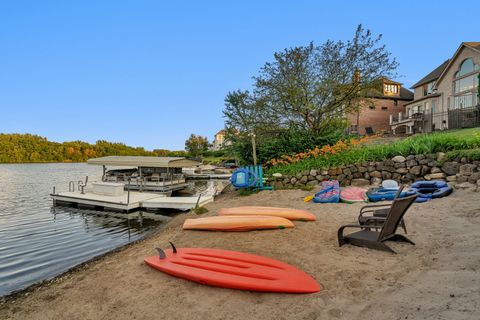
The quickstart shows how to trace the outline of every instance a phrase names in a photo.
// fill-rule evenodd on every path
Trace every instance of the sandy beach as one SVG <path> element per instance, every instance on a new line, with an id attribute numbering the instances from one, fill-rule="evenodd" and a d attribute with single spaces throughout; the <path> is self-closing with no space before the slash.
<path id="1" fill-rule="evenodd" d="M 390 243 L 397 255 L 349 245 L 338 248 L 336 234 L 339 225 L 355 222 L 361 204 L 324 204 L 304 203 L 301 198 L 313 192 L 297 190 L 275 191 L 265 191 L 246 197 L 239 197 L 232 193 L 222 195 L 213 203 L 206 206 L 210 211 L 204 215 L 215 215 L 220 208 L 243 205 L 258 205 L 292 207 L 308 210 L 316 215 L 317 222 L 295 222 L 296 227 L 291 229 L 232 233 L 200 231 L 183 231 L 181 227 L 184 219 L 195 217 L 194 213 L 180 214 L 164 229 L 154 236 L 87 264 L 78 270 L 0 304 L 0 319 L 238 319 L 479 319 L 480 310 L 480 193 L 463 190 L 455 191 L 451 196 L 421 204 L 414 204 L 405 217 L 410 237 L 417 245 Z M 170 240 L 178 247 L 207 247 L 242 251 L 277 259 L 298 267 L 314 277 L 322 285 L 322 291 L 314 294 L 282 294 L 249 292 L 211 287 L 168 276 L 143 264 L 144 256 L 154 255 L 156 246 L 167 248 Z"/>

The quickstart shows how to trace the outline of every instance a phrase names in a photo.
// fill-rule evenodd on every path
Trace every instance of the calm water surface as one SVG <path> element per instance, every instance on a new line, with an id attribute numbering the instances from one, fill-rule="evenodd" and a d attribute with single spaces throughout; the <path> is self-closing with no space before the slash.
<path id="1" fill-rule="evenodd" d="M 82 164 L 0 164 L 0 296 L 16 291 L 41 280 L 51 278 L 84 261 L 141 238 L 158 229 L 168 221 L 170 217 L 152 213 L 140 212 L 126 214 L 89 210 L 83 210 L 66 207 L 52 207 L 52 201 L 49 195 L 54 185 L 60 191 L 68 191 L 68 181 L 84 180 L 88 174 L 90 181 L 100 180 L 102 171 L 99 167 Z M 195 188 L 209 188 L 209 182 L 197 182 Z"/>

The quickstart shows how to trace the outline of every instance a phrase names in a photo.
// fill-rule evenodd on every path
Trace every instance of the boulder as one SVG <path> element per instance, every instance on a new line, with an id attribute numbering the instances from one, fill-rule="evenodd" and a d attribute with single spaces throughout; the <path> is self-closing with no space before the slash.
<path id="1" fill-rule="evenodd" d="M 350 169 L 347 168 L 343 170 L 343 174 L 348 175 L 350 175 L 352 173 Z"/>
<path id="2" fill-rule="evenodd" d="M 456 182 L 459 183 L 463 183 L 468 181 L 468 177 L 467 176 L 463 176 L 458 174 L 457 175 L 456 174 L 457 178 Z"/>
<path id="3" fill-rule="evenodd" d="M 382 177 L 382 173 L 378 171 L 374 171 L 370 173 L 369 173 L 371 177 L 381 178 Z"/>
<path id="4" fill-rule="evenodd" d="M 344 180 L 347 176 L 344 174 L 340 174 L 339 176 L 338 174 L 337 180 L 340 182 Z"/>
<path id="5" fill-rule="evenodd" d="M 280 173 L 274 173 L 271 175 L 275 178 L 282 178 L 282 174 Z"/>
<path id="6" fill-rule="evenodd" d="M 305 176 L 302 176 L 300 180 L 298 182 L 302 184 L 306 184 L 308 180 L 308 176 L 304 175 Z"/>
<path id="7" fill-rule="evenodd" d="M 446 154 L 442 152 L 438 152 L 436 155 L 436 159 L 439 163 L 440 162 L 445 159 Z"/>
<path id="8" fill-rule="evenodd" d="M 320 175 L 317 175 L 316 178 L 317 181 L 323 181 L 324 180 L 324 176 Z"/>
<path id="9" fill-rule="evenodd" d="M 406 163 L 407 167 L 413 167 L 418 165 L 418 162 L 414 160 L 408 160 Z"/>
<path id="10" fill-rule="evenodd" d="M 396 168 L 404 168 L 406 167 L 406 163 L 404 162 L 400 163 L 395 163 L 394 166 Z"/>
<path id="11" fill-rule="evenodd" d="M 471 174 L 468 178 L 468 182 L 473 183 L 477 183 L 477 181 L 480 181 L 480 172 L 475 172 Z"/>
<path id="12" fill-rule="evenodd" d="M 310 173 L 310 171 L 308 170 L 306 170 L 302 172 L 302 176 L 308 176 Z"/>
<path id="13" fill-rule="evenodd" d="M 369 165 L 368 167 L 367 165 L 367 170 L 368 172 L 372 172 L 376 170 L 375 166 Z"/>
<path id="14" fill-rule="evenodd" d="M 431 173 L 441 173 L 442 171 L 441 169 L 437 167 L 433 167 L 431 170 Z"/>
<path id="15" fill-rule="evenodd" d="M 457 180 L 457 176 L 455 175 L 451 175 L 453 176 L 447 176 L 446 179 L 448 182 L 455 182 Z"/>
<path id="16" fill-rule="evenodd" d="M 425 175 L 425 179 L 428 180 L 442 179 L 446 178 L 446 177 L 445 173 L 433 173 Z"/>
<path id="17" fill-rule="evenodd" d="M 353 178 L 363 178 L 363 174 L 359 172 L 356 172 L 352 174 Z"/>
<path id="18" fill-rule="evenodd" d="M 371 178 L 369 173 L 367 172 L 365 172 L 364 175 L 364 179 L 368 179 L 369 180 Z"/>
<path id="19" fill-rule="evenodd" d="M 405 174 L 409 172 L 409 170 L 405 168 L 399 168 L 394 172 L 401 174 Z"/>
<path id="20" fill-rule="evenodd" d="M 314 177 L 317 176 L 318 172 L 317 174 L 317 170 L 312 169 L 311 171 L 310 169 L 309 175 Z"/>
<path id="21" fill-rule="evenodd" d="M 351 181 L 351 185 L 357 187 L 364 187 L 369 186 L 370 182 L 369 180 L 361 178 L 356 178 L 358 179 L 352 179 Z"/>
<path id="22" fill-rule="evenodd" d="M 292 179 L 291 177 L 290 183 L 293 185 L 295 185 L 296 181 L 297 183 L 297 179 L 298 178 L 294 177 Z"/>
<path id="23" fill-rule="evenodd" d="M 371 177 L 370 183 L 371 181 L 371 185 L 377 187 L 381 185 L 382 181 L 382 179 L 377 177 L 373 177 L 372 179 Z"/>
<path id="24" fill-rule="evenodd" d="M 460 164 L 457 162 L 445 162 L 442 166 L 442 168 L 441 168 L 444 173 L 448 175 L 454 175 L 458 173 L 459 171 Z"/>
<path id="25" fill-rule="evenodd" d="M 388 171 L 383 171 L 381 172 L 382 176 L 383 181 L 384 180 L 391 179 L 392 177 L 392 173 Z"/>
<path id="26" fill-rule="evenodd" d="M 313 176 L 309 175 L 308 177 L 308 181 L 310 181 L 315 180 L 315 176 Z"/>
<path id="27" fill-rule="evenodd" d="M 416 175 L 420 175 L 422 168 L 422 167 L 418 165 L 419 166 L 415 166 L 409 169 L 409 172 L 412 174 Z"/>
<path id="28" fill-rule="evenodd" d="M 462 164 L 464 165 L 460 165 L 459 170 L 459 174 L 462 175 L 468 176 L 472 175 L 475 171 L 477 167 L 476 165 L 472 164 Z"/>
<path id="29" fill-rule="evenodd" d="M 422 166 L 421 175 L 423 176 L 429 173 L 430 173 L 431 170 L 429 166 Z"/>
<path id="30" fill-rule="evenodd" d="M 468 182 L 464 182 L 462 183 L 458 183 L 453 186 L 457 189 L 467 190 L 472 191 L 476 191 L 477 189 L 477 184 L 473 184 Z"/>
<path id="31" fill-rule="evenodd" d="M 393 157 L 392 160 L 393 162 L 398 163 L 402 163 L 406 161 L 406 158 L 400 155 Z"/>
<path id="32" fill-rule="evenodd" d="M 362 166 L 360 166 L 357 168 L 358 172 L 363 173 L 367 172 L 367 168 Z"/>
<path id="33" fill-rule="evenodd" d="M 312 180 L 312 181 L 307 182 L 307 185 L 314 186 L 318 185 L 320 183 L 316 180 Z"/>

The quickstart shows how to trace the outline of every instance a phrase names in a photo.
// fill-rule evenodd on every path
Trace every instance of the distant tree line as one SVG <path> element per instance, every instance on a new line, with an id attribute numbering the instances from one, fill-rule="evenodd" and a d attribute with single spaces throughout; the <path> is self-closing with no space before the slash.
<path id="1" fill-rule="evenodd" d="M 180 156 L 182 157 L 189 156 L 186 151 L 173 151 L 161 149 L 156 149 L 152 151 L 148 151 L 141 147 L 134 147 L 128 146 L 122 143 L 116 143 L 100 140 L 93 144 L 80 141 L 65 142 L 61 143 L 49 141 L 46 138 L 30 134 L 0 134 L 0 163 L 17 163 L 40 162 L 83 162 L 91 158 L 116 155 L 123 156 Z"/>

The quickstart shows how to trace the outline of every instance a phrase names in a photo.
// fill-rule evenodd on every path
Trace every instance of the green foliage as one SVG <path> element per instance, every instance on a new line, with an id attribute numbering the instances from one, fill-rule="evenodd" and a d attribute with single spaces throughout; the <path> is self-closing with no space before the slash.
<path id="1" fill-rule="evenodd" d="M 193 212 L 198 215 L 200 215 L 208 212 L 210 211 L 206 208 L 202 206 L 200 206 L 195 208 L 194 207 Z"/>
<path id="2" fill-rule="evenodd" d="M 251 135 L 255 134 L 259 161 L 264 162 L 280 155 L 303 151 L 325 144 L 317 137 L 325 137 L 346 127 L 346 114 L 357 110 L 378 91 L 379 77 L 393 77 L 398 64 L 380 42 L 381 36 L 376 37 L 359 25 L 352 40 L 344 41 L 328 41 L 319 46 L 312 44 L 290 48 L 274 53 L 273 61 L 265 63 L 256 77 L 253 90 L 238 90 L 229 92 L 225 99 L 224 117 L 227 130 L 234 133 L 228 137 L 232 143 L 232 151 L 245 163 L 252 163 Z"/>
<path id="3" fill-rule="evenodd" d="M 147 151 L 143 148 L 139 147 L 131 147 L 121 143 L 114 143 L 100 140 L 93 144 L 80 141 L 76 141 L 60 143 L 48 141 L 46 138 L 35 135 L 27 134 L 0 134 L 0 163 L 50 162 L 83 162 L 90 158 L 100 157 L 113 155 L 124 156 L 186 156 L 186 151 L 173 151 L 163 150 Z"/>
<path id="4" fill-rule="evenodd" d="M 208 144 L 208 139 L 199 135 L 191 134 L 189 138 L 185 141 L 185 148 L 186 150 L 191 156 L 195 157 L 207 151 L 209 143 Z"/>
<path id="5" fill-rule="evenodd" d="M 278 158 L 283 155 L 289 155 L 295 153 L 303 152 L 312 149 L 316 146 L 320 147 L 327 144 L 333 144 L 344 137 L 343 130 L 337 130 L 325 135 L 317 135 L 307 130 L 301 130 L 289 129 L 280 131 L 270 135 L 257 137 L 257 158 L 260 163 L 265 163 L 275 158 Z M 245 137 L 237 136 L 235 142 L 232 146 L 234 153 L 239 155 L 239 158 L 242 164 L 247 164 L 253 161 L 251 140 L 249 136 Z"/>
<path id="6" fill-rule="evenodd" d="M 328 158 L 322 156 L 315 158 L 310 158 L 288 165 L 278 165 L 269 169 L 268 173 L 279 172 L 285 174 L 294 174 L 306 170 L 333 167 L 346 164 L 354 164 L 365 161 L 377 161 L 393 157 L 397 155 L 407 156 L 413 154 L 425 154 L 441 152 L 445 152 L 452 157 L 463 154 L 473 157 L 477 156 L 476 152 L 467 150 L 480 148 L 480 129 L 475 128 L 473 129 L 467 129 L 419 135 L 413 136 L 400 141 L 389 144 L 379 145 L 373 145 L 356 148 L 353 148 L 348 151 L 337 154 L 329 155 Z"/>
<path id="7" fill-rule="evenodd" d="M 446 153 L 445 160 L 451 160 L 465 157 L 469 161 L 480 161 L 480 148 L 475 148 L 477 149 L 460 150 L 450 151 Z"/>

